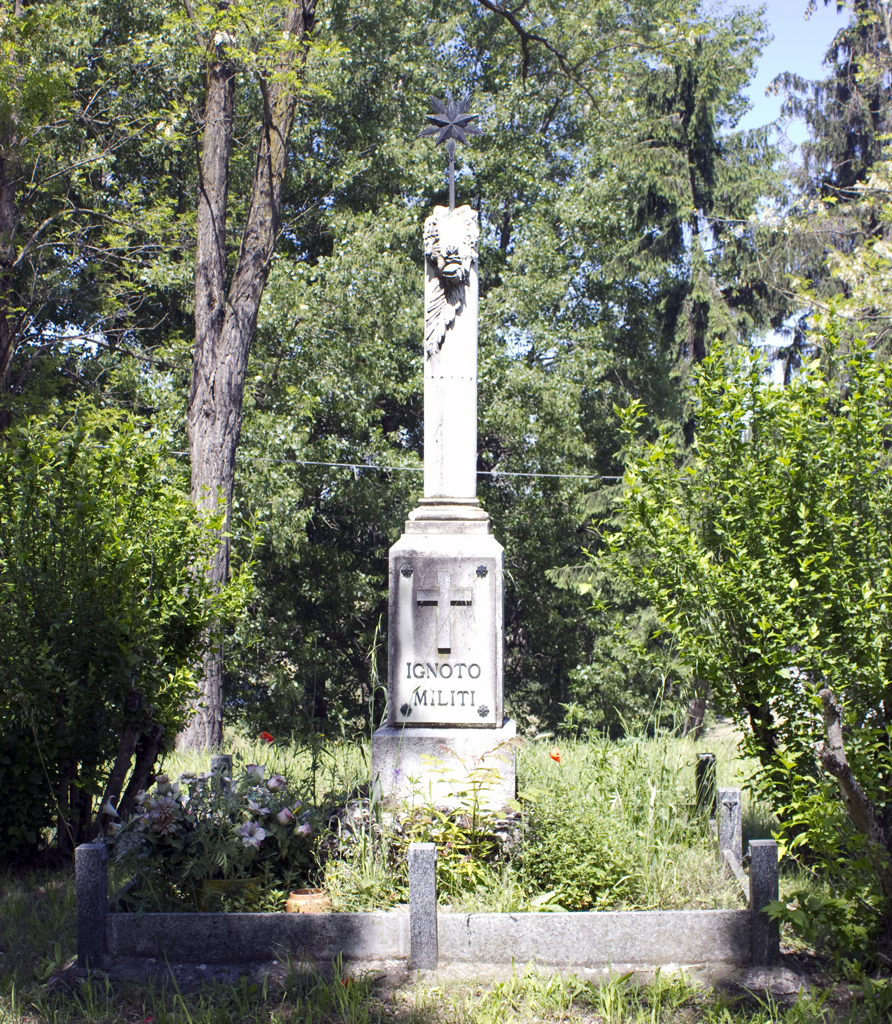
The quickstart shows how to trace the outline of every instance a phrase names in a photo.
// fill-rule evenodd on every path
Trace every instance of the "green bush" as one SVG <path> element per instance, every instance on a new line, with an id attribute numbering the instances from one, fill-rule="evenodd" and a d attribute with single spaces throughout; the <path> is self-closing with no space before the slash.
<path id="1" fill-rule="evenodd" d="M 550 900 L 570 910 L 735 905 L 733 892 L 729 894 L 713 855 L 706 820 L 693 809 L 695 748 L 688 742 L 660 732 L 654 739 L 636 738 L 614 743 L 604 737 L 582 742 L 564 740 L 554 752 L 561 758 L 556 762 L 541 743 L 532 745 L 521 754 L 526 827 L 522 852 L 522 874 L 528 891 L 555 894 Z"/>
<path id="2" fill-rule="evenodd" d="M 308 791 L 279 773 L 267 773 L 264 766 L 252 764 L 236 771 L 228 789 L 209 775 L 186 776 L 172 785 L 167 775 L 160 775 L 152 792 L 138 794 L 138 812 L 122 824 L 112 825 L 107 841 L 115 863 L 127 878 L 135 877 L 138 882 L 125 899 L 131 909 L 160 911 L 207 909 L 214 901 L 206 883 L 257 880 L 265 893 L 272 889 L 284 892 L 309 885 L 315 868 L 314 845 L 321 819 Z"/>
<path id="3" fill-rule="evenodd" d="M 771 800 L 779 819 L 781 850 L 820 866 L 854 915 L 867 924 L 883 960 L 892 963 L 892 720 L 888 693 L 892 666 L 892 480 L 889 438 L 892 427 L 892 371 L 861 341 L 842 355 L 831 325 L 816 342 L 823 347 L 783 388 L 766 379 L 766 364 L 745 352 L 709 357 L 699 369 L 692 399 L 697 417 L 697 440 L 687 450 L 668 430 L 649 444 L 635 436 L 642 409 L 634 405 L 626 414 L 628 456 L 622 517 L 613 526 L 610 555 L 600 559 L 599 572 L 616 571 L 652 603 L 694 677 L 708 682 L 716 702 L 734 716 L 759 767 L 754 783 L 762 797 Z M 842 706 L 843 754 L 832 754 L 822 693 L 830 690 Z M 820 766 L 815 754 L 827 737 Z"/>
<path id="4" fill-rule="evenodd" d="M 599 910 L 614 906 L 632 895 L 634 862 L 631 852 L 633 838 L 625 824 L 603 816 L 600 807 L 566 793 L 557 792 L 549 801 L 538 804 L 531 816 L 523 854 L 524 871 L 530 883 L 542 890 L 556 893 L 553 899 L 567 910 Z"/>
<path id="5" fill-rule="evenodd" d="M 127 799 L 149 783 L 152 765 L 185 721 L 187 703 L 211 625 L 229 618 L 242 592 L 238 583 L 215 594 L 205 576 L 205 566 L 214 546 L 216 522 L 198 517 L 183 484 L 165 463 L 156 440 L 142 433 L 128 417 L 94 413 L 79 414 L 60 426 L 49 420 L 30 420 L 4 434 L 0 448 L 0 736 L 0 861 L 32 856 L 54 822 L 60 847 L 68 850 L 97 831 L 96 801 Z"/>

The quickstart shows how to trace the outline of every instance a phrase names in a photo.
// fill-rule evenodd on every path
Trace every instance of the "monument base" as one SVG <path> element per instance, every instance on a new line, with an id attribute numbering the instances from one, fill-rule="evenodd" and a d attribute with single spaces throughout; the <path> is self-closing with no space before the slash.
<path id="1" fill-rule="evenodd" d="M 516 797 L 516 767 L 515 748 L 509 741 L 516 737 L 516 722 L 505 718 L 500 729 L 479 729 L 439 727 L 421 728 L 382 726 L 372 736 L 372 758 L 376 793 L 384 800 L 418 806 L 429 804 L 442 808 L 454 809 L 471 799 L 473 780 L 469 775 L 477 769 L 490 770 L 494 778 L 486 778 L 479 789 L 478 806 L 490 810 L 501 810 Z"/>

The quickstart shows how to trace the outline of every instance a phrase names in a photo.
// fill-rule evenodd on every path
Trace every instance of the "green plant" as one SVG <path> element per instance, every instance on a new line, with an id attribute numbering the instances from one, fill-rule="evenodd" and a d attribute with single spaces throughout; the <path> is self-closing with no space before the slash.
<path id="1" fill-rule="evenodd" d="M 265 888 L 285 889 L 307 884 L 314 867 L 313 836 L 319 831 L 319 814 L 313 804 L 277 773 L 266 778 L 263 766 L 250 764 L 234 779 L 230 790 L 214 775 L 172 785 L 166 775 L 159 776 L 153 792 L 138 795 L 139 812 L 121 825 L 112 827 L 107 840 L 118 868 L 125 874 L 134 873 L 139 883 L 125 899 L 135 907 L 199 909 L 208 898 L 205 889 L 207 882 L 258 879 Z"/>
<path id="2" fill-rule="evenodd" d="M 628 463 L 622 519 L 612 526 L 612 551 L 606 560 L 653 603 L 695 677 L 708 681 L 716 702 L 733 714 L 758 765 L 754 787 L 775 808 L 782 847 L 825 871 L 855 917 L 870 906 L 871 943 L 886 961 L 892 954 L 892 727 L 888 704 L 888 681 L 892 672 L 892 480 L 888 442 L 892 413 L 892 371 L 861 341 L 841 356 L 832 318 L 816 341 L 822 349 L 786 387 L 766 380 L 764 363 L 742 351 L 709 357 L 700 368 L 693 395 L 697 416 L 697 440 L 686 452 L 668 431 L 649 444 L 634 437 L 643 410 L 634 405 L 626 413 Z"/>
<path id="3" fill-rule="evenodd" d="M 129 417 L 81 409 L 59 425 L 54 419 L 30 420 L 7 431 L 0 446 L 0 737 L 0 859 L 34 855 L 53 821 L 58 845 L 64 852 L 100 831 L 99 806 L 131 803 L 136 792 L 148 785 L 156 759 L 182 725 L 211 622 L 230 622 L 245 594 L 244 580 L 215 592 L 205 579 L 204 569 L 213 549 L 214 517 L 201 518 L 172 478 L 158 440 L 140 431 Z"/>

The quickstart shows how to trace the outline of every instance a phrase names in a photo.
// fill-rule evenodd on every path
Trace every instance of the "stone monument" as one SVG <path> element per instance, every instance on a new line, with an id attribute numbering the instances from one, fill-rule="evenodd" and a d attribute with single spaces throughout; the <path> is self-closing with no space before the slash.
<path id="1" fill-rule="evenodd" d="M 390 799 L 430 801 L 440 806 L 459 803 L 457 794 L 467 788 L 466 773 L 482 764 L 499 774 L 480 793 L 481 804 L 498 808 L 515 797 L 514 724 L 503 716 L 503 548 L 490 533 L 490 519 L 476 497 L 477 460 L 478 216 L 468 205 L 454 209 L 454 141 L 465 142 L 464 132 L 480 133 L 470 122 L 470 98 L 458 105 L 434 100 L 433 127 L 424 131 L 448 143 L 450 207 L 437 206 L 424 225 L 425 271 L 424 362 L 424 495 L 389 554 L 388 721 L 373 735 L 373 772 L 379 792 Z"/>

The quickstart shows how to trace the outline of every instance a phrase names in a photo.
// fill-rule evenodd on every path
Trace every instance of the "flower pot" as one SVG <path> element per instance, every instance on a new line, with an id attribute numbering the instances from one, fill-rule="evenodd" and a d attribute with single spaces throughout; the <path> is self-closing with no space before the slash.
<path id="1" fill-rule="evenodd" d="M 223 898 L 229 896 L 240 897 L 247 903 L 256 901 L 260 894 L 259 880 L 255 878 L 245 879 L 206 879 L 201 882 L 197 895 L 199 910 L 203 912 L 218 912 L 223 910 Z"/>
<path id="2" fill-rule="evenodd" d="M 286 913 L 322 913 L 330 910 L 330 899 L 322 889 L 307 888 L 291 892 L 286 903 Z"/>

